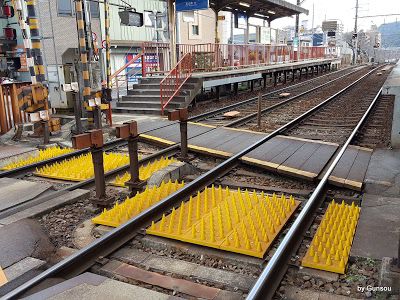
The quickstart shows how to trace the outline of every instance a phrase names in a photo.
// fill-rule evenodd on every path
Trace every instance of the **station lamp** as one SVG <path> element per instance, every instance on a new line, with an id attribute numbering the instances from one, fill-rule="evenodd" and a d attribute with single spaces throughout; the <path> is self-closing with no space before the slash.
<path id="1" fill-rule="evenodd" d="M 250 7 L 250 4 L 249 4 L 245 2 L 239 2 L 239 5 L 246 7 Z"/>

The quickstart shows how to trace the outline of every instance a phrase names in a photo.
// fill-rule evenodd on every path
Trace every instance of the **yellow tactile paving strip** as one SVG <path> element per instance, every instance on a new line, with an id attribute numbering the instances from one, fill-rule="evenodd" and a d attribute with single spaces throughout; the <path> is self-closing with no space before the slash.
<path id="1" fill-rule="evenodd" d="M 170 214 L 162 216 L 161 220 L 155 222 L 147 229 L 147 233 L 191 243 L 262 258 L 269 247 L 285 224 L 297 208 L 300 202 L 294 200 L 292 196 L 287 198 L 283 195 L 279 197 L 275 195 L 271 196 L 247 191 L 224 189 L 220 186 L 216 188 L 212 186 L 192 197 L 186 203 L 182 202 L 179 208 L 174 208 Z"/>
<path id="2" fill-rule="evenodd" d="M 139 167 L 139 179 L 144 181 L 150 178 L 153 173 L 162 169 L 166 167 L 175 162 L 179 161 L 173 158 L 167 158 L 163 157 L 158 160 L 157 160 L 150 162 L 144 166 Z M 115 179 L 111 184 L 115 186 L 125 187 L 125 182 L 126 182 L 131 179 L 130 178 L 130 173 L 126 172 L 121 176 L 117 175 Z"/>
<path id="3" fill-rule="evenodd" d="M 340 205 L 332 201 L 327 210 L 308 250 L 302 261 L 302 266 L 307 267 L 343 274 L 344 274 L 348 259 L 360 212 L 360 208 L 354 205 L 354 201 L 351 205 L 346 205 L 343 201 Z"/>
<path id="4" fill-rule="evenodd" d="M 74 149 L 66 148 L 55 147 L 51 147 L 46 149 L 40 150 L 33 155 L 29 156 L 30 157 L 20 159 L 10 163 L 0 168 L 0 170 L 10 170 L 24 166 L 42 161 L 59 156 L 69 153 L 74 151 Z"/>
<path id="5" fill-rule="evenodd" d="M 85 154 L 48 165 L 36 170 L 35 175 L 48 178 L 65 180 L 72 181 L 81 181 L 94 177 L 94 171 L 91 153 Z M 104 171 L 107 172 L 122 166 L 129 164 L 129 156 L 125 154 L 111 152 L 111 153 L 103 153 L 104 163 Z"/>
<path id="6" fill-rule="evenodd" d="M 113 208 L 109 210 L 105 209 L 101 214 L 93 218 L 92 222 L 96 224 L 104 225 L 113 227 L 117 227 L 151 206 L 172 193 L 183 187 L 184 183 L 174 182 L 170 181 L 166 183 L 163 182 L 159 187 L 154 187 L 150 188 L 146 187 L 145 191 L 138 193 L 132 198 L 128 198 L 122 203 L 116 203 Z"/>

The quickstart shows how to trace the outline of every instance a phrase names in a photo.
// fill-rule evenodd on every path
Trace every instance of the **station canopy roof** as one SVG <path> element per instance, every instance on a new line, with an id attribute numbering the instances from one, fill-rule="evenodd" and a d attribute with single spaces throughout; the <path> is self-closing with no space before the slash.
<path id="1" fill-rule="evenodd" d="M 308 15 L 309 11 L 299 6 L 293 4 L 286 1 L 280 0 L 234 0 L 236 1 L 228 0 L 210 0 L 210 7 L 217 11 L 235 11 L 245 13 L 249 17 L 254 17 L 271 21 L 280 18 L 284 17 L 288 17 L 294 15 L 303 13 Z"/>

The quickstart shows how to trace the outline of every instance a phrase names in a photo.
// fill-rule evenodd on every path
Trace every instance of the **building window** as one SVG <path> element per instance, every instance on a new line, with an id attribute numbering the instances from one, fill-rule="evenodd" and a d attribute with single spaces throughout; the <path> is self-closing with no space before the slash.
<path id="1" fill-rule="evenodd" d="M 71 0 L 57 0 L 57 5 L 58 15 L 63 16 L 71 16 L 73 15 L 73 11 L 72 2 Z"/>
<path id="2" fill-rule="evenodd" d="M 98 2 L 94 2 L 90 1 L 89 4 L 90 2 L 90 11 L 91 17 L 96 18 L 100 18 L 100 13 L 99 4 Z"/>
<path id="3" fill-rule="evenodd" d="M 192 35 L 197 35 L 198 37 L 199 33 L 199 25 L 192 25 Z"/>

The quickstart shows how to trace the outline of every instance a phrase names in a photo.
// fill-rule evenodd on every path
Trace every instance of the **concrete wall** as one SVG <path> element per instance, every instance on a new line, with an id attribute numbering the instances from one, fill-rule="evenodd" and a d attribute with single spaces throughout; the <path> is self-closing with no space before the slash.
<path id="1" fill-rule="evenodd" d="M 393 69 L 391 73 L 383 86 L 383 93 L 391 94 L 395 95 L 395 101 L 394 105 L 393 118 L 391 138 L 391 144 L 393 148 L 400 148 L 400 60 Z"/>
<path id="2" fill-rule="evenodd" d="M 39 7 L 41 32 L 42 36 L 46 38 L 42 40 L 45 56 L 46 64 L 56 64 L 55 57 L 57 57 L 58 62 L 60 65 L 62 61 L 61 56 L 68 48 L 77 48 L 78 44 L 77 28 L 75 15 L 69 16 L 59 16 L 57 12 L 57 0 L 45 1 L 38 1 Z M 96 33 L 100 40 L 101 37 L 100 19 L 93 18 L 91 22 L 92 31 Z M 53 37 L 52 26 L 54 31 L 54 39 L 56 46 L 54 50 L 53 41 L 50 37 Z M 53 22 L 51 23 L 50 13 Z"/>
<path id="3" fill-rule="evenodd" d="M 115 6 L 110 6 L 110 38 L 112 44 L 116 44 L 120 41 L 140 42 L 145 41 L 152 41 L 155 36 L 155 29 L 150 26 L 137 27 L 125 26 L 120 25 L 120 19 L 118 14 L 119 8 Z M 120 0 L 115 0 L 111 2 L 117 4 L 126 6 L 125 2 L 129 4 L 136 9 L 137 12 L 144 13 L 145 11 L 150 12 L 156 11 L 160 13 L 166 13 L 166 2 L 159 0 L 125 0 L 124 2 Z M 104 6 L 100 3 L 100 8 L 101 18 L 104 19 Z"/>
<path id="4" fill-rule="evenodd" d="M 180 44 L 192 44 L 211 43 L 215 43 L 215 23 L 216 19 L 215 12 L 211 9 L 206 10 L 195 11 L 194 18 L 194 22 L 183 22 L 183 16 L 180 12 Z M 193 25 L 199 25 L 199 34 L 194 36 L 192 29 Z"/>

